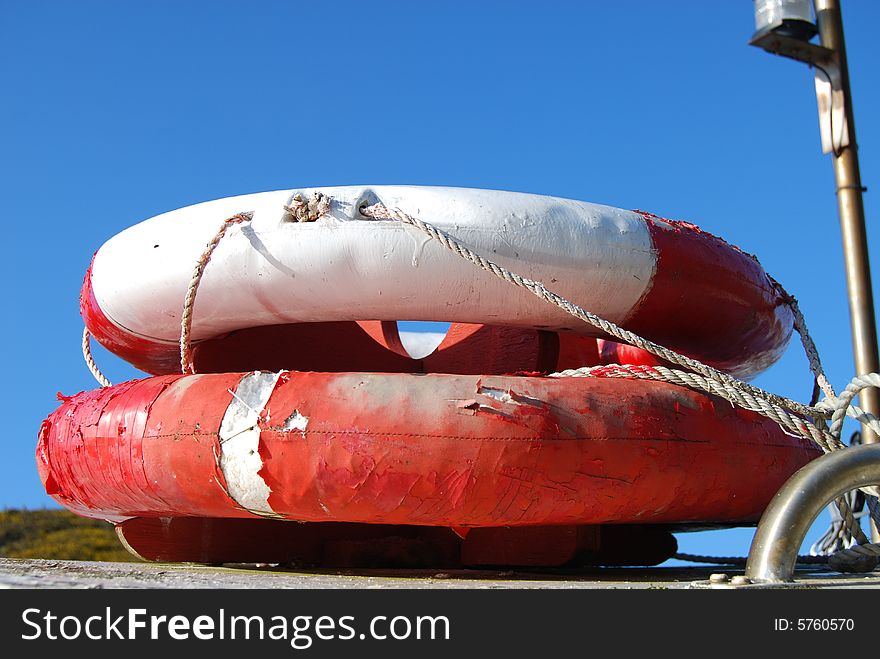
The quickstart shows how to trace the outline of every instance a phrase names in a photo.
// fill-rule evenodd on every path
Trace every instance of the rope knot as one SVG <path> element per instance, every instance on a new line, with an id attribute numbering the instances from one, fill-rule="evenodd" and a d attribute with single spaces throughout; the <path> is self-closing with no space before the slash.
<path id="1" fill-rule="evenodd" d="M 331 202 L 331 198 L 320 192 L 315 192 L 309 200 L 305 200 L 301 194 L 296 194 L 291 201 L 289 205 L 284 206 L 289 221 L 302 222 L 313 222 L 325 215 L 329 212 Z"/>

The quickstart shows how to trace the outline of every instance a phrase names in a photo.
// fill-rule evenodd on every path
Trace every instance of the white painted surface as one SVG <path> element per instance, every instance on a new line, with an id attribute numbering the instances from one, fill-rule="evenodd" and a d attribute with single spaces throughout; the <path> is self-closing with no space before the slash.
<path id="1" fill-rule="evenodd" d="M 297 192 L 309 197 L 314 189 L 287 190 L 220 199 L 166 213 L 129 228 L 106 242 L 95 258 L 91 280 L 96 299 L 109 319 L 132 333 L 156 340 L 177 342 L 183 299 L 196 261 L 225 218 L 242 211 L 254 211 L 253 223 L 232 227 L 207 266 L 194 308 L 193 338 L 213 337 L 233 329 L 283 323 L 340 320 L 406 320 L 472 322 L 591 331 L 564 313 L 466 262 L 412 227 L 395 222 L 363 219 L 356 210 L 365 202 L 397 207 L 450 233 L 475 251 L 525 276 L 541 281 L 550 289 L 612 321 L 622 322 L 650 286 L 656 262 L 645 220 L 636 213 L 590 203 L 518 193 L 468 189 L 391 186 L 315 188 L 333 197 L 330 215 L 310 224 L 286 222 L 283 207 Z"/>
<path id="2" fill-rule="evenodd" d="M 267 501 L 271 490 L 259 474 L 263 464 L 259 452 L 260 430 L 257 423 L 279 379 L 280 373 L 254 372 L 242 378 L 222 419 L 219 435 L 221 453 L 220 465 L 229 495 L 242 507 L 254 513 L 274 514 Z"/>

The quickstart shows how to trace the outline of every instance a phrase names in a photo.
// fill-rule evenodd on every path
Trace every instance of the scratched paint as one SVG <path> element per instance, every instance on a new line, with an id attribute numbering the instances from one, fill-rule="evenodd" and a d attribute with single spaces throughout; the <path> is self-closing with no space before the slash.
<path id="1" fill-rule="evenodd" d="M 36 457 L 45 488 L 60 504 L 82 515 L 116 520 L 143 516 L 252 517 L 269 513 L 300 521 L 336 521 L 457 527 L 648 522 L 755 522 L 782 482 L 820 452 L 754 413 L 733 408 L 725 401 L 665 383 L 614 379 L 552 379 L 539 377 L 289 372 L 277 374 L 219 374 L 149 378 L 66 398 L 41 427 Z M 245 395 L 235 423 L 223 423 L 234 397 L 247 377 L 261 384 L 254 396 Z M 249 437 L 242 474 L 229 469 L 230 441 L 241 435 Z M 473 404 L 473 414 L 458 413 Z"/>

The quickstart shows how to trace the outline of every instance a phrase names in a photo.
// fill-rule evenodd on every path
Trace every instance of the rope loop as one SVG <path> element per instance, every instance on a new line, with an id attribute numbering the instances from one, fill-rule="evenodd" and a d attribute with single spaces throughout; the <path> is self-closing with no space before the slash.
<path id="1" fill-rule="evenodd" d="M 204 271 L 211 258 L 214 251 L 231 226 L 253 220 L 253 211 L 238 213 L 224 220 L 221 224 L 217 232 L 207 245 L 195 265 L 185 297 L 181 318 L 180 349 L 181 370 L 183 374 L 194 373 L 192 362 L 191 335 L 193 312 L 196 296 Z"/>
<path id="2" fill-rule="evenodd" d="M 83 330 L 81 346 L 84 359 L 90 371 L 97 382 L 103 387 L 108 387 L 112 386 L 110 381 L 102 372 L 94 360 L 92 355 L 90 342 L 91 334 L 88 328 L 84 327 Z"/>

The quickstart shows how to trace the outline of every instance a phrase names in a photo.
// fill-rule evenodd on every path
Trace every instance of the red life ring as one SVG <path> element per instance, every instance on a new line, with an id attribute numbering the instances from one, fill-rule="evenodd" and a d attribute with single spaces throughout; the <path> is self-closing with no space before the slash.
<path id="1" fill-rule="evenodd" d="M 267 517 L 303 521 L 334 521 L 457 527 L 622 523 L 754 523 L 776 491 L 792 473 L 819 454 L 807 441 L 786 435 L 772 421 L 716 398 L 665 383 L 616 379 L 345 373 L 251 373 L 153 377 L 80 394 L 66 400 L 42 425 L 37 453 L 40 474 L 47 491 L 61 504 L 81 515 L 119 521 L 135 517 Z"/>

